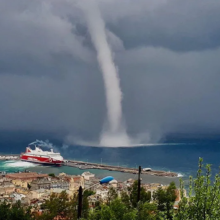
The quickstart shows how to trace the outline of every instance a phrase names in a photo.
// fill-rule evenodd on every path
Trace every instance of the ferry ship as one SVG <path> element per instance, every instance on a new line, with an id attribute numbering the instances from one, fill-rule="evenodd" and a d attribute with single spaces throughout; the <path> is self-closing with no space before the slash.
<path id="1" fill-rule="evenodd" d="M 21 153 L 20 158 L 23 161 L 37 163 L 45 165 L 54 165 L 59 166 L 63 165 L 64 161 L 63 157 L 59 154 L 61 153 L 55 153 L 52 148 L 51 151 L 43 151 L 40 147 L 36 145 L 37 143 L 38 142 L 34 142 L 30 144 L 29 145 L 26 149 L 26 151 L 25 153 Z M 36 149 L 32 150 L 30 146 L 30 145 L 34 145 Z"/>

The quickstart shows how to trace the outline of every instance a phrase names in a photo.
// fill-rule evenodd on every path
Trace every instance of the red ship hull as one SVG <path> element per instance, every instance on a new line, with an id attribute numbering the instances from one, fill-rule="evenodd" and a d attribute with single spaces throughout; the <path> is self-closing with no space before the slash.
<path id="1" fill-rule="evenodd" d="M 28 162 L 37 163 L 45 165 L 52 165 L 59 166 L 63 165 L 63 161 L 59 160 L 55 160 L 55 159 L 42 156 L 38 156 L 28 155 L 22 154 L 20 157 L 21 160 L 24 161 Z"/>

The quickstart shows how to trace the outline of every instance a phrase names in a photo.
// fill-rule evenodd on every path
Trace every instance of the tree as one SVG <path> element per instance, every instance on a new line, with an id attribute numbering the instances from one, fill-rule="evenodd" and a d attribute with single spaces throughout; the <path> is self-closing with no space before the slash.
<path id="1" fill-rule="evenodd" d="M 9 218 L 10 204 L 8 204 L 4 201 L 0 206 L 0 220 L 8 220 Z"/>
<path id="2" fill-rule="evenodd" d="M 174 182 L 171 182 L 167 189 L 166 190 L 166 213 L 167 219 L 173 219 L 173 206 L 175 201 L 177 197 L 176 192 L 176 186 Z"/>
<path id="3" fill-rule="evenodd" d="M 137 220 L 137 210 L 135 209 L 132 210 L 126 213 L 124 213 L 123 218 L 122 220 Z"/>
<path id="4" fill-rule="evenodd" d="M 113 200 L 110 205 L 110 208 L 112 211 L 115 219 L 123 219 L 124 214 L 128 211 L 124 203 L 123 204 L 121 200 L 117 198 L 118 199 Z"/>
<path id="5" fill-rule="evenodd" d="M 30 207 L 25 208 L 21 206 L 21 202 L 19 201 L 12 205 L 5 203 L 4 201 L 0 206 L 0 220 L 31 220 L 35 218 L 31 215 L 30 208 Z"/>
<path id="6" fill-rule="evenodd" d="M 112 211 L 110 206 L 104 205 L 103 204 L 101 211 L 100 209 L 101 213 L 100 218 L 101 216 L 100 220 L 117 220 L 114 216 L 114 215 L 113 211 Z"/>
<path id="7" fill-rule="evenodd" d="M 129 211 L 128 210 L 125 204 L 118 198 L 115 199 L 111 201 L 111 203 L 102 204 L 99 209 L 95 209 L 95 210 L 90 212 L 88 219 L 89 220 L 136 220 L 136 215 L 137 211 L 133 210 Z"/>
<path id="8" fill-rule="evenodd" d="M 176 199 L 176 187 L 174 182 L 171 182 L 167 189 L 162 189 L 162 187 L 161 187 L 154 193 L 153 197 L 156 203 L 157 203 L 157 207 L 159 211 L 165 212 L 166 218 L 169 219 L 173 219 L 173 205 Z"/>
<path id="9" fill-rule="evenodd" d="M 199 162 L 198 167 L 197 176 L 194 180 L 192 176 L 190 177 L 189 188 L 189 198 L 185 198 L 184 191 L 183 181 L 181 180 L 180 184 L 181 192 L 181 196 L 182 200 L 179 204 L 179 209 L 176 214 L 175 219 L 179 220 L 190 219 L 211 220 L 220 219 L 220 210 L 219 206 L 220 200 L 220 179 L 219 174 L 216 175 L 213 184 L 211 178 L 211 165 L 206 165 L 204 170 L 203 162 L 203 158 L 199 158 Z"/>
<path id="10" fill-rule="evenodd" d="M 91 209 L 88 215 L 88 218 L 85 220 L 100 220 L 101 218 L 101 211 L 102 207 L 100 205 L 100 209 L 96 209 L 91 211 Z"/>
<path id="11" fill-rule="evenodd" d="M 33 219 L 33 216 L 31 214 L 31 209 L 32 208 L 28 207 L 26 209 L 23 207 L 22 206 L 20 200 L 19 201 L 12 205 L 9 211 L 10 215 L 9 213 L 9 219 L 12 220 L 29 220 Z"/>
<path id="12" fill-rule="evenodd" d="M 53 193 L 50 197 L 50 199 L 45 202 L 42 206 L 41 208 L 44 209 L 44 213 L 42 215 L 39 219 L 46 220 L 50 220 L 55 218 L 56 217 L 62 219 L 73 219 L 76 215 L 77 199 L 78 198 L 74 197 L 70 199 L 67 194 L 65 190 L 58 195 Z"/>
<path id="13" fill-rule="evenodd" d="M 137 220 L 154 220 L 158 219 L 158 212 L 159 214 L 157 207 L 158 206 L 154 203 L 150 203 L 146 202 L 147 203 L 141 204 L 140 203 L 139 208 L 138 212 L 139 210 L 138 216 L 139 214 L 139 219 Z"/>
<path id="14" fill-rule="evenodd" d="M 124 204 L 125 204 L 128 209 L 132 207 L 131 206 L 130 198 L 127 192 L 123 191 L 121 193 L 121 199 Z"/>
<path id="15" fill-rule="evenodd" d="M 117 191 L 112 187 L 110 187 L 108 192 L 108 196 L 107 200 L 110 205 L 111 200 L 112 201 L 115 200 L 118 196 Z"/>
<path id="16" fill-rule="evenodd" d="M 137 207 L 138 190 L 138 181 L 134 181 L 133 185 L 128 189 L 130 193 L 130 200 L 133 207 Z M 151 192 L 146 192 L 144 188 L 141 186 L 140 196 L 140 200 L 142 203 L 149 202 L 150 202 L 151 198 Z"/>
<path id="17" fill-rule="evenodd" d="M 88 197 L 96 193 L 91 190 L 85 190 L 83 193 L 82 209 L 82 215 L 85 219 L 88 218 L 89 210 L 89 206 Z"/>
<path id="18" fill-rule="evenodd" d="M 55 174 L 54 173 L 50 173 L 49 175 L 48 173 L 48 176 L 53 177 L 55 177 Z"/>
<path id="19" fill-rule="evenodd" d="M 27 186 L 30 191 L 31 187 L 31 186 L 28 182 Z"/>

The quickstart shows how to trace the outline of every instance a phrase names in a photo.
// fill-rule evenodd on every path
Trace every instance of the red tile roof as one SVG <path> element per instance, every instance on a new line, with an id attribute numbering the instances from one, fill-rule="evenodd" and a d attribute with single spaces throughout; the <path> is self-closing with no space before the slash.
<path id="1" fill-rule="evenodd" d="M 6 177 L 12 179 L 33 179 L 46 177 L 49 175 L 45 174 L 40 174 L 33 172 L 29 173 L 15 173 L 7 174 Z"/>

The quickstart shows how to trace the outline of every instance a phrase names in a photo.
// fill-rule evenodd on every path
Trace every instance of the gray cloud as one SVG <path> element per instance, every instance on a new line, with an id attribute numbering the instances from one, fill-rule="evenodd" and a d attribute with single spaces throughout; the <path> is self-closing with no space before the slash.
<path id="1" fill-rule="evenodd" d="M 152 3 L 152 1 L 145 0 L 133 1 L 126 0 L 122 1 L 109 1 L 107 5 L 105 1 L 103 4 L 103 8 L 106 18 L 109 19 L 109 27 L 119 35 L 123 40 L 126 48 L 131 48 L 144 45 L 146 46 L 165 47 L 177 51 L 201 50 L 218 47 L 220 43 L 219 39 L 220 33 L 218 26 L 220 17 L 219 13 L 220 7 L 220 3 L 214 0 L 208 1 L 204 0 L 198 1 L 199 0 L 193 1 L 188 0 L 184 1 L 179 0 L 159 1 L 157 0 Z"/>
<path id="2" fill-rule="evenodd" d="M 166 134 L 170 132 L 220 132 L 220 122 L 218 112 L 220 106 L 219 93 L 220 70 L 219 30 L 218 26 L 220 3 L 214 0 L 176 1 L 172 0 L 162 1 L 139 0 L 135 1 L 125 0 L 120 1 L 112 0 L 99 1 L 101 11 L 107 25 L 107 36 L 113 50 L 114 59 L 119 69 L 123 94 L 123 109 L 126 121 L 128 132 L 134 136 L 148 132 L 154 137 Z M 97 64 L 95 51 L 91 43 L 83 15 L 76 1 L 62 0 L 35 0 L 31 1 L 23 0 L 18 3 L 11 0 L 1 0 L 0 5 L 0 110 L 0 130 L 26 130 L 59 132 L 63 134 L 63 138 L 68 135 L 88 139 L 98 139 L 106 116 L 105 97 L 101 73 Z"/>

